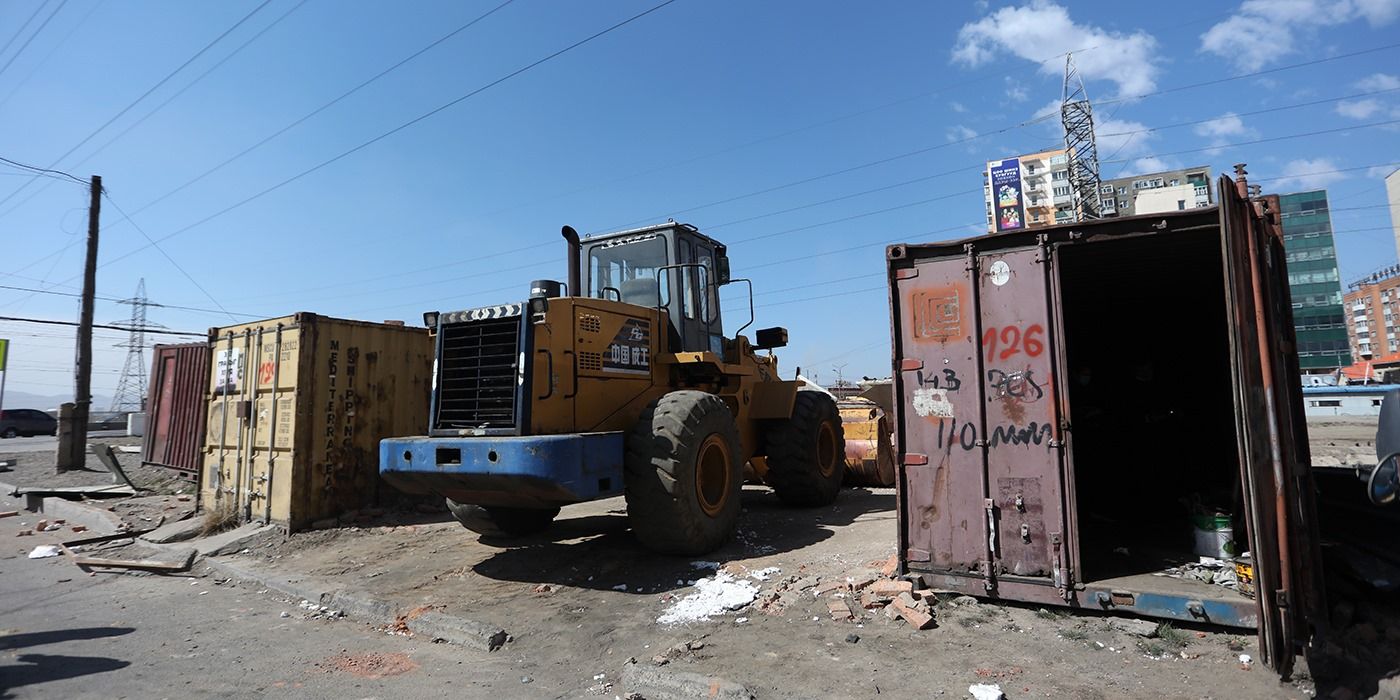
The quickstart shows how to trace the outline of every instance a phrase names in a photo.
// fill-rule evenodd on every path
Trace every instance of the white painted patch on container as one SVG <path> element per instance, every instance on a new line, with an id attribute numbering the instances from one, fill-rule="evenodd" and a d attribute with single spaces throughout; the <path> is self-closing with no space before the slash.
<path id="1" fill-rule="evenodd" d="M 676 624 L 709 620 L 713 616 L 745 607 L 757 597 L 758 587 L 747 580 L 737 579 L 727 572 L 721 571 L 712 578 L 702 578 L 695 582 L 696 591 L 673 603 L 656 619 L 659 624 Z"/>
<path id="2" fill-rule="evenodd" d="M 949 400 L 946 389 L 924 388 L 914 390 L 912 403 L 915 413 L 923 417 L 954 418 L 953 405 Z"/>

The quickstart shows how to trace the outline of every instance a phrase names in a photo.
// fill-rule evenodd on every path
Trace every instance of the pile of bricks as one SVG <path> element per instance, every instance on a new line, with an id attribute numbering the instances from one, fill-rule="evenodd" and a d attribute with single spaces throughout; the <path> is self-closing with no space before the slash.
<path id="1" fill-rule="evenodd" d="M 935 600 L 930 590 L 916 590 L 914 583 L 893 578 L 898 564 L 893 555 L 887 562 L 872 562 L 871 567 L 850 572 L 846 576 L 824 581 L 818 576 L 790 576 L 759 596 L 756 605 L 759 611 L 771 615 L 778 615 L 799 602 L 808 602 L 814 598 L 825 601 L 828 613 L 833 620 L 843 622 L 861 622 L 882 612 L 892 621 L 902 619 L 915 629 L 926 630 L 936 626 L 933 608 Z"/>

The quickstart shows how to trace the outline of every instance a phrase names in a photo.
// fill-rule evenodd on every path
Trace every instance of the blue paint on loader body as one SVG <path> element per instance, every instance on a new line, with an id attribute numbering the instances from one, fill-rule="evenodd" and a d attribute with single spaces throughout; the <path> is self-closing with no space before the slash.
<path id="1" fill-rule="evenodd" d="M 563 435 L 506 437 L 487 436 L 454 438 L 432 437 L 389 438 L 380 442 L 380 472 L 385 481 L 405 492 L 441 495 L 459 503 L 530 508 L 551 507 L 620 495 L 623 491 L 624 444 L 622 431 Z"/>

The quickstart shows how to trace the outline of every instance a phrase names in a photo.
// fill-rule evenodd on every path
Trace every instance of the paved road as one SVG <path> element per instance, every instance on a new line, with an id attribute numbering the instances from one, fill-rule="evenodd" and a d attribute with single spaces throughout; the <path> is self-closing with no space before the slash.
<path id="1" fill-rule="evenodd" d="M 375 697 L 531 697 L 532 685 L 522 685 L 516 666 L 520 660 L 505 649 L 492 654 L 387 634 L 358 622 L 304 619 L 295 601 L 285 601 L 251 587 L 217 583 L 211 575 L 163 576 L 104 573 L 86 576 L 63 557 L 31 560 L 25 555 L 38 544 L 57 540 L 55 534 L 15 537 L 22 521 L 32 525 L 37 517 L 27 514 L 0 520 L 0 698 L 225 698 L 280 697 L 353 699 Z M 373 660 L 389 662 L 388 666 L 337 664 L 337 658 L 379 653 Z M 0 511 L 18 508 L 15 499 L 0 499 Z M 394 675 L 374 678 L 376 668 L 402 671 Z"/>
<path id="2" fill-rule="evenodd" d="M 21 453 L 49 451 L 55 451 L 57 447 L 57 438 L 53 436 L 35 436 L 33 437 L 21 437 L 9 439 L 0 439 L 0 454 Z M 89 437 L 121 437 L 126 435 L 126 430 L 110 430 L 108 431 L 93 431 L 89 433 Z"/>

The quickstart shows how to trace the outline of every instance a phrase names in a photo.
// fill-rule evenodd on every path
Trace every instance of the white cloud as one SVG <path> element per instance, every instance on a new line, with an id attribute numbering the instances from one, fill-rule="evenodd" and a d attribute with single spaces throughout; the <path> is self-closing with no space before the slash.
<path id="1" fill-rule="evenodd" d="M 1144 155 L 1147 151 L 1154 134 L 1143 130 L 1147 128 L 1144 124 L 1135 121 L 1106 119 L 1095 122 L 1095 142 L 1100 160 L 1125 160 Z"/>
<path id="2" fill-rule="evenodd" d="M 1243 120 L 1233 112 L 1228 112 L 1221 116 L 1197 125 L 1194 130 L 1197 135 L 1217 138 L 1226 137 L 1234 137 L 1246 135 L 1252 131 L 1244 125 Z"/>
<path id="3" fill-rule="evenodd" d="M 1175 161 L 1153 156 L 1148 156 L 1136 160 L 1127 168 L 1119 173 L 1118 177 L 1129 177 L 1178 169 L 1180 166 Z"/>
<path id="4" fill-rule="evenodd" d="M 1153 60 L 1158 53 L 1157 40 L 1151 35 L 1142 31 L 1126 34 L 1074 22 L 1066 8 L 1045 0 L 1032 0 L 1022 7 L 1006 7 L 961 28 L 952 55 L 953 61 L 975 67 L 1008 53 L 1015 56 L 1040 63 L 1039 71 L 1049 75 L 1062 75 L 1064 67 L 1062 60 L 1045 60 L 1057 54 L 1074 51 L 1076 65 L 1086 80 L 1107 80 L 1116 84 L 1119 95 L 1132 95 L 1150 92 L 1155 88 L 1158 69 Z"/>
<path id="5" fill-rule="evenodd" d="M 1394 165 L 1388 165 L 1384 166 L 1373 166 L 1366 171 L 1366 176 L 1369 178 L 1383 179 L 1400 168 Z"/>
<path id="6" fill-rule="evenodd" d="M 1005 79 L 1005 94 L 1007 98 L 1013 102 L 1024 102 L 1030 97 L 1024 85 L 1008 76 Z"/>
<path id="7" fill-rule="evenodd" d="M 1228 112 L 1221 116 L 1197 125 L 1193 130 L 1197 135 L 1208 138 L 1212 150 L 1207 151 L 1207 155 L 1216 155 L 1223 152 L 1223 148 L 1230 140 L 1255 136 L 1255 130 L 1247 127 L 1239 116 L 1232 112 Z"/>
<path id="8" fill-rule="evenodd" d="M 965 113 L 967 110 L 966 106 L 959 102 L 955 101 L 950 103 L 950 107 L 954 112 L 959 113 Z"/>
<path id="9" fill-rule="evenodd" d="M 1245 0 L 1233 16 L 1213 26 L 1201 36 L 1201 50 L 1215 54 L 1233 62 L 1240 69 L 1250 71 L 1258 70 L 1294 52 L 1300 33 L 1309 37 L 1320 27 L 1338 25 L 1362 19 L 1374 27 L 1384 26 L 1400 18 L 1400 0 Z"/>
<path id="10" fill-rule="evenodd" d="M 1364 91 L 1375 91 L 1400 89 L 1400 77 L 1393 75 L 1382 73 L 1375 73 L 1355 83 L 1356 87 Z"/>
<path id="11" fill-rule="evenodd" d="M 1270 188 L 1279 191 L 1286 191 L 1292 189 L 1306 190 L 1323 188 L 1332 183 L 1345 179 L 1348 175 L 1335 171 L 1339 168 L 1331 158 L 1316 158 L 1314 159 L 1298 159 L 1288 162 L 1281 170 L 1281 175 Z"/>
<path id="12" fill-rule="evenodd" d="M 952 127 L 947 131 L 947 138 L 949 142 L 965 141 L 976 137 L 978 134 L 975 130 L 960 124 Z"/>
<path id="13" fill-rule="evenodd" d="M 1364 99 L 1353 101 L 1344 101 L 1337 104 L 1335 110 L 1339 115 L 1350 118 L 1360 120 L 1368 119 L 1373 115 L 1382 110 L 1383 106 L 1380 102 L 1374 99 Z"/>

